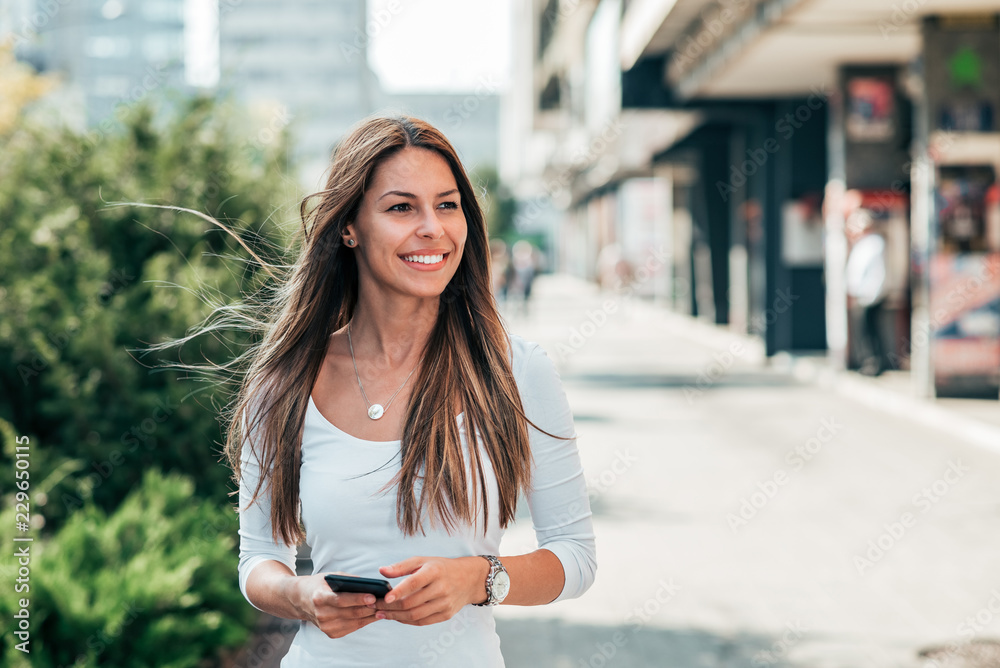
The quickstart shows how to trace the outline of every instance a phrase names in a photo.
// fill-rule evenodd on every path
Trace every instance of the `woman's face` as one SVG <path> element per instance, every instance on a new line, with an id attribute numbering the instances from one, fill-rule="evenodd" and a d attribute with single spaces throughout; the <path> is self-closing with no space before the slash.
<path id="1" fill-rule="evenodd" d="M 352 238 L 357 242 L 352 251 L 356 253 L 360 282 L 374 281 L 378 288 L 416 297 L 438 296 L 443 292 L 460 264 L 467 235 L 467 226 L 456 181 L 446 160 L 438 153 L 429 149 L 406 147 L 381 163 L 374 172 L 372 181 L 362 200 L 356 220 L 345 228 L 343 239 Z"/>

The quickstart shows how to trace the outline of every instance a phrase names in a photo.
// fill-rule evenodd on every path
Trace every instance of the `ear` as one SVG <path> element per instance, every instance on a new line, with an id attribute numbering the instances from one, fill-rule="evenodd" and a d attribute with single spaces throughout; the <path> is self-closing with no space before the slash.
<path id="1" fill-rule="evenodd" d="M 356 240 L 355 231 L 353 223 L 350 223 L 342 229 L 341 236 L 342 242 L 346 243 L 347 239 L 352 238 Z"/>

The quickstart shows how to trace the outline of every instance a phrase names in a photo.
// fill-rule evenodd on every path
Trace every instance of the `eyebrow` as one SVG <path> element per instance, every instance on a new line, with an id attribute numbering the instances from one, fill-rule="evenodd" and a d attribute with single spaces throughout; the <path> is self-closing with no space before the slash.
<path id="1" fill-rule="evenodd" d="M 409 198 L 416 199 L 416 195 L 402 191 L 394 190 L 386 193 L 379 197 L 376 201 L 379 201 L 385 197 L 391 195 L 395 195 Z M 444 197 L 459 192 L 457 188 L 440 193 L 436 196 L 439 198 Z"/>

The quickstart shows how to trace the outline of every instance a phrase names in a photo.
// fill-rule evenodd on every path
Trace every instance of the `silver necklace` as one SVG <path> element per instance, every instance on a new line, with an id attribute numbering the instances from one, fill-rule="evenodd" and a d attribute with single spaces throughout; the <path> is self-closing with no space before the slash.
<path id="1" fill-rule="evenodd" d="M 379 419 L 388 409 L 393 400 L 413 374 L 419 364 L 414 368 L 396 391 L 384 406 L 380 404 L 372 404 L 368 399 L 359 375 L 355 359 L 350 329 L 350 323 L 348 323 L 347 330 L 352 358 L 353 363 L 360 389 L 368 407 L 367 413 L 370 419 L 375 420 Z"/>

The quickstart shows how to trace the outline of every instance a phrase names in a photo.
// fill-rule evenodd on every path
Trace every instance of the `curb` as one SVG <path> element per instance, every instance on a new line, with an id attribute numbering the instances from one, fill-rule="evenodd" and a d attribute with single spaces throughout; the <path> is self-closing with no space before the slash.
<path id="1" fill-rule="evenodd" d="M 1000 427 L 967 416 L 957 411 L 942 407 L 933 400 L 920 398 L 881 388 L 850 371 L 837 371 L 814 359 L 793 357 L 790 365 L 792 374 L 799 379 L 835 392 L 873 409 L 904 418 L 951 435 L 984 449 L 1000 454 Z"/>
<path id="2" fill-rule="evenodd" d="M 668 310 L 666 306 L 640 298 L 631 298 L 629 305 L 633 312 L 640 312 L 644 318 L 659 319 L 677 334 L 695 342 L 725 349 L 737 341 L 747 349 L 747 361 L 761 363 L 764 367 L 789 374 L 800 381 L 830 390 L 864 405 L 869 408 L 909 420 L 959 438 L 978 447 L 1000 454 L 1000 426 L 990 424 L 937 404 L 934 399 L 924 399 L 879 387 L 854 372 L 835 370 L 827 364 L 825 357 L 798 356 L 784 352 L 768 358 L 765 353 L 763 341 L 758 337 L 732 331 L 724 326 Z M 602 293 L 596 285 L 581 278 L 564 274 L 551 274 L 548 280 L 553 284 L 573 290 L 585 290 L 592 298 L 600 298 Z"/>

